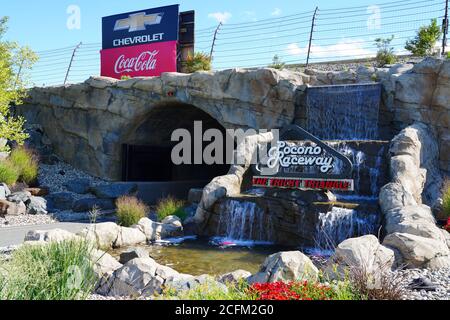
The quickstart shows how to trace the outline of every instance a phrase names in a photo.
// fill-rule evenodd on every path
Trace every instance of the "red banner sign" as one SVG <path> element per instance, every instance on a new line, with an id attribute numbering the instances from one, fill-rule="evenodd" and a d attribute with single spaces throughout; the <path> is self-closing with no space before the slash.
<path id="1" fill-rule="evenodd" d="M 136 77 L 139 76 L 158 76 L 163 72 L 177 72 L 177 66 L 176 56 L 177 50 L 177 40 L 157 43 L 107 49 L 101 50 L 101 75 L 118 79 L 120 79 L 124 76 Z"/>
<path id="2" fill-rule="evenodd" d="M 252 185 L 255 187 L 285 188 L 288 189 L 315 190 L 325 190 L 348 191 L 353 191 L 354 187 L 353 180 L 349 179 L 317 179 L 287 178 L 255 176 L 253 178 Z"/>

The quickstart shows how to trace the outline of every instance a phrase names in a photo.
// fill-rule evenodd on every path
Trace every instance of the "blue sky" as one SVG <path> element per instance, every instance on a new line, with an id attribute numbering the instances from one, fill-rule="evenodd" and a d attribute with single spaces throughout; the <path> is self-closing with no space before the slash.
<path id="1" fill-rule="evenodd" d="M 276 53 L 283 61 L 289 63 L 305 63 L 312 12 L 317 5 L 320 9 L 311 48 L 311 62 L 316 62 L 352 58 L 362 58 L 373 55 L 376 51 L 373 41 L 377 37 L 395 36 L 392 45 L 397 53 L 404 53 L 403 47 L 406 40 L 412 37 L 417 29 L 435 17 L 441 22 L 445 0 L 349 0 L 340 2 L 329 0 L 284 0 L 272 1 L 242 0 L 215 1 L 193 0 L 179 2 L 181 11 L 196 10 L 197 50 L 209 53 L 213 30 L 219 20 L 225 23 L 219 32 L 213 62 L 215 69 L 238 67 L 263 66 L 269 64 Z M 76 55 L 72 70 L 69 76 L 69 82 L 77 82 L 99 72 L 99 55 L 101 36 L 101 17 L 109 15 L 167 5 L 176 4 L 176 1 L 112 0 L 62 0 L 14 1 L 0 0 L 2 2 L 0 15 L 11 16 L 7 38 L 29 46 L 40 54 L 41 59 L 32 72 L 33 81 L 38 84 L 56 84 L 63 80 L 72 51 L 71 47 L 82 41 L 83 45 Z M 80 28 L 67 28 L 67 22 L 71 15 L 67 11 L 74 6 L 80 10 Z M 48 50 L 67 48 L 55 51 Z"/>
<path id="2" fill-rule="evenodd" d="M 63 47 L 80 42 L 101 42 L 101 17 L 124 12 L 179 3 L 181 11 L 196 10 L 197 29 L 203 29 L 216 24 L 216 20 L 208 15 L 216 13 L 228 13 L 232 16 L 227 19 L 227 23 L 238 23 L 270 18 L 276 15 L 283 15 L 312 10 L 317 6 L 331 8 L 337 8 L 337 1 L 325 0 L 306 1 L 292 0 L 264 1 L 259 0 L 238 0 L 208 1 L 202 0 L 180 1 L 130 0 L 126 1 L 120 0 L 60 0 L 18 1 L 0 0 L 2 2 L 0 14 L 10 16 L 10 29 L 8 34 L 9 38 L 31 46 L 35 50 L 44 50 Z M 69 15 L 65 12 L 70 5 L 77 5 L 81 10 L 81 29 L 70 30 L 65 26 Z M 374 1 L 358 0 L 346 0 L 344 6 L 370 5 Z"/>

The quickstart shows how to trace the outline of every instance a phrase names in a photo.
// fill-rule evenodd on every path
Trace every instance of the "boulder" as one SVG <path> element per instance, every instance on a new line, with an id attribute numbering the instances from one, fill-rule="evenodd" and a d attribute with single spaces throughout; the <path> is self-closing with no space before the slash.
<path id="1" fill-rule="evenodd" d="M 27 202 L 25 202 L 25 203 L 27 207 L 27 214 L 38 215 L 43 215 L 48 213 L 47 210 L 47 202 L 44 198 L 40 197 L 31 196 Z"/>
<path id="2" fill-rule="evenodd" d="M 60 242 L 70 240 L 80 240 L 80 237 L 68 231 L 61 229 L 55 229 L 51 230 L 33 230 L 28 232 L 25 236 L 24 241 L 29 242 L 33 241 L 34 242 Z"/>
<path id="3" fill-rule="evenodd" d="M 415 201 L 419 204 L 422 203 L 422 192 L 425 184 L 426 174 L 427 170 L 419 168 L 419 164 L 415 163 L 414 158 L 408 155 L 399 155 L 391 157 L 390 167 L 390 171 L 392 182 L 396 182 L 402 185 L 406 192 L 407 192 L 413 196 Z"/>
<path id="4" fill-rule="evenodd" d="M 92 193 L 97 197 L 103 199 L 115 199 L 124 196 L 131 195 L 137 191 L 137 185 L 132 183 L 109 183 L 111 184 L 106 184 L 93 186 L 88 190 Z"/>
<path id="5" fill-rule="evenodd" d="M 86 212 L 91 211 L 94 207 L 98 208 L 102 210 L 113 210 L 115 207 L 114 201 L 110 199 L 85 198 L 84 199 L 80 199 L 74 202 L 72 209 L 75 212 Z"/>
<path id="6" fill-rule="evenodd" d="M 195 277 L 191 275 L 183 274 L 177 274 L 166 279 L 164 286 L 166 289 L 169 288 L 178 292 L 180 291 L 191 290 L 200 285 L 204 286 L 202 287 L 203 291 L 208 291 L 210 287 L 212 291 L 219 289 L 225 292 L 229 291 L 228 290 L 227 286 L 224 284 L 215 280 L 212 276 L 208 275 L 202 275 Z M 204 292 L 206 294 L 208 293 Z"/>
<path id="7" fill-rule="evenodd" d="M 145 258 L 149 257 L 149 252 L 143 248 L 139 247 L 135 248 L 131 248 L 126 251 L 122 252 L 120 255 L 119 262 L 123 264 L 125 264 L 130 261 L 136 258 Z"/>
<path id="8" fill-rule="evenodd" d="M 439 168 L 439 148 L 438 141 L 433 133 L 428 126 L 423 123 L 417 122 L 402 130 L 391 142 L 390 149 L 390 153 L 392 157 L 391 166 L 391 174 L 394 181 L 400 181 L 406 189 L 411 193 L 418 203 L 422 202 L 433 207 L 436 203 L 442 183 L 442 177 Z"/>
<path id="9" fill-rule="evenodd" d="M 80 194 L 85 194 L 89 192 L 90 184 L 91 184 L 90 179 L 84 178 L 78 178 L 65 182 L 64 187 L 69 191 Z"/>
<path id="10" fill-rule="evenodd" d="M 225 284 L 230 283 L 238 283 L 239 281 L 246 280 L 251 276 L 251 273 L 247 271 L 243 270 L 235 270 L 235 271 L 223 274 L 218 277 L 218 281 Z"/>
<path id="11" fill-rule="evenodd" d="M 122 267 L 122 264 L 120 263 L 113 257 L 109 254 L 101 250 L 96 249 L 92 249 L 90 258 L 94 265 L 94 270 L 99 278 L 111 276 L 114 271 Z"/>
<path id="12" fill-rule="evenodd" d="M 161 239 L 168 238 L 178 237 L 182 237 L 184 234 L 184 230 L 182 225 L 177 223 L 173 224 L 162 224 L 158 225 L 157 229 L 157 233 L 159 233 Z"/>
<path id="13" fill-rule="evenodd" d="M 117 239 L 114 243 L 114 247 L 118 248 L 120 247 L 136 245 L 141 244 L 145 244 L 147 240 L 146 236 L 143 232 L 136 228 L 120 227 L 119 234 Z"/>
<path id="14" fill-rule="evenodd" d="M 444 267 L 450 267 L 450 251 L 448 247 L 444 242 L 437 240 L 423 237 L 406 233 L 393 233 L 386 236 L 383 242 L 383 245 L 394 249 L 398 252 L 403 263 L 409 268 L 423 268 L 436 269 Z"/>
<path id="15" fill-rule="evenodd" d="M 132 227 L 132 228 L 136 228 L 145 234 L 147 241 L 151 241 L 160 240 L 160 234 L 161 224 L 153 221 L 148 218 L 141 218 L 137 224 L 133 226 Z"/>
<path id="16" fill-rule="evenodd" d="M 160 222 L 163 224 L 170 224 L 177 227 L 182 227 L 182 223 L 179 217 L 175 216 L 167 216 Z"/>
<path id="17" fill-rule="evenodd" d="M 361 237 L 348 239 L 340 243 L 337 247 L 334 254 L 329 260 L 325 269 L 325 273 L 332 279 L 343 279 L 348 271 L 354 268 L 374 277 L 380 276 L 385 272 L 391 270 L 394 265 L 395 259 L 394 251 L 380 244 L 377 238 L 372 235 L 366 235 Z"/>
<path id="18" fill-rule="evenodd" d="M 159 266 L 154 260 L 149 257 L 145 258 L 137 258 L 130 261 L 122 267 L 115 271 L 113 277 L 111 288 L 109 294 L 111 296 L 141 296 L 143 293 L 148 294 L 161 293 L 164 279 L 156 275 L 157 270 Z"/>
<path id="19" fill-rule="evenodd" d="M 37 187 L 35 188 L 25 188 L 24 191 L 30 192 L 31 195 L 34 196 L 44 197 L 48 195 L 49 193 L 49 189 L 46 187 Z"/>
<path id="20" fill-rule="evenodd" d="M 382 187 L 379 196 L 379 202 L 382 212 L 386 212 L 393 209 L 409 206 L 417 205 L 417 203 L 413 196 L 407 191 L 405 189 L 400 183 L 396 182 L 397 183 L 392 182 Z"/>
<path id="21" fill-rule="evenodd" d="M 74 195 L 72 193 L 68 192 L 59 192 L 57 193 L 53 193 L 48 196 L 47 197 L 47 205 L 48 209 L 52 211 L 55 210 L 68 210 L 72 209 L 72 207 L 75 201 Z"/>
<path id="22" fill-rule="evenodd" d="M 0 200 L 6 200 L 7 196 L 8 196 L 12 193 L 11 192 L 7 184 L 3 183 L 0 183 Z"/>
<path id="23" fill-rule="evenodd" d="M 5 215 L 14 216 L 22 215 L 26 213 L 26 207 L 24 203 L 23 202 L 19 202 L 15 203 L 16 202 L 10 202 L 6 200 L 1 200 L 0 198 L 0 215 L 5 216 Z"/>
<path id="24" fill-rule="evenodd" d="M 203 192 L 203 189 L 199 188 L 193 188 L 189 190 L 188 197 L 188 203 L 194 204 L 192 203 L 194 203 L 198 204 L 201 200 Z"/>
<path id="25" fill-rule="evenodd" d="M 249 278 L 249 283 L 264 283 L 281 281 L 306 280 L 316 280 L 319 272 L 310 259 L 305 255 L 299 251 L 290 251 L 288 252 L 281 252 L 271 255 L 265 260 L 258 273 Z"/>
<path id="26" fill-rule="evenodd" d="M 89 241 L 93 241 L 100 248 L 108 249 L 114 246 L 119 236 L 120 230 L 120 226 L 112 222 L 106 222 L 104 223 L 93 224 L 79 232 L 78 234 Z"/>
<path id="27" fill-rule="evenodd" d="M 8 201 L 17 203 L 22 202 L 26 204 L 28 203 L 31 197 L 32 196 L 30 192 L 26 191 L 20 191 L 18 192 L 14 192 L 7 196 L 7 199 Z"/>

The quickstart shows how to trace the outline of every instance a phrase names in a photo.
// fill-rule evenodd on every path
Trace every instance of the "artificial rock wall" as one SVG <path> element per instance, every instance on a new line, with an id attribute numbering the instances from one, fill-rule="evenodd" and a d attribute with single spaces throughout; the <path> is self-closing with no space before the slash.
<path id="1" fill-rule="evenodd" d="M 356 70 L 333 72 L 307 70 L 303 73 L 285 70 L 263 69 L 253 70 L 233 69 L 215 72 L 200 72 L 192 74 L 164 73 L 161 77 L 141 78 L 120 81 L 108 78 L 92 77 L 83 83 L 54 87 L 34 88 L 29 91 L 29 96 L 24 105 L 15 108 L 15 113 L 26 117 L 28 125 L 43 132 L 46 141 L 53 146 L 53 151 L 65 161 L 93 175 L 112 180 L 119 180 L 121 176 L 121 144 L 131 142 L 134 132 L 155 116 L 154 127 L 149 126 L 148 136 L 154 135 L 170 123 L 174 126 L 188 114 L 187 110 L 193 106 L 216 121 L 224 128 L 279 128 L 292 123 L 306 125 L 308 117 L 305 95 L 308 86 L 360 83 L 381 82 L 383 89 L 379 116 L 380 138 L 389 140 L 402 129 L 414 122 L 426 123 L 437 138 L 439 146 L 439 166 L 445 172 L 450 174 L 450 61 L 429 58 L 416 65 L 410 64 L 396 65 L 389 68 L 373 68 L 361 67 Z"/>

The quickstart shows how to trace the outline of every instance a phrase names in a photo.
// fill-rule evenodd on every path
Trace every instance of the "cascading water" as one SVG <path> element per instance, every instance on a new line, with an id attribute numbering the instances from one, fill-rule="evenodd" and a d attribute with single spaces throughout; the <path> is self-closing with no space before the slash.
<path id="1" fill-rule="evenodd" d="M 320 213 L 315 236 L 316 248 L 322 250 L 332 250 L 342 241 L 349 238 L 369 234 L 374 234 L 379 224 L 379 216 L 376 214 L 369 214 L 361 212 L 357 210 L 337 207 L 333 207 L 331 211 L 324 213 Z"/>
<path id="2" fill-rule="evenodd" d="M 307 107 L 308 131 L 322 140 L 362 140 L 377 139 L 378 135 L 378 117 L 381 94 L 381 84 L 356 84 L 354 85 L 339 85 L 310 87 L 307 91 Z"/>
<path id="3" fill-rule="evenodd" d="M 271 226 L 270 218 L 265 215 L 263 210 L 258 207 L 256 203 L 248 201 L 226 200 L 221 206 L 217 234 L 222 236 L 225 238 L 220 238 L 222 242 L 227 241 L 231 241 L 234 243 L 238 241 L 243 241 L 247 242 L 251 241 L 257 243 L 270 242 L 272 229 Z"/>

